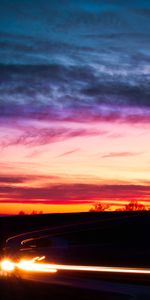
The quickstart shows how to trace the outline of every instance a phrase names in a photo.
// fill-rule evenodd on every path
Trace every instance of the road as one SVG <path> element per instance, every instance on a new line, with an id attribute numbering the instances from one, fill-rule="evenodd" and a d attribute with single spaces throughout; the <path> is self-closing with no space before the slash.
<path id="1" fill-rule="evenodd" d="M 138 269 L 101 267 L 81 266 L 74 265 L 70 266 L 66 265 L 56 265 L 41 263 L 41 259 L 38 263 L 34 260 L 25 260 L 19 263 L 13 263 L 17 269 L 14 274 L 18 276 L 19 274 L 18 280 L 23 280 L 32 281 L 36 283 L 42 283 L 46 284 L 50 286 L 63 286 L 67 292 L 68 287 L 72 288 L 81 289 L 85 291 L 95 291 L 100 293 L 108 293 L 114 295 L 126 296 L 130 299 L 139 299 L 143 300 L 146 299 L 150 299 L 150 289 L 149 285 L 150 279 L 150 269 Z M 51 274 L 51 270 L 56 270 L 56 272 L 52 272 Z M 124 282 L 128 281 L 128 283 Z"/>
<path id="2" fill-rule="evenodd" d="M 23 276 L 24 279 L 31 280 L 37 282 L 42 282 L 50 284 L 55 284 L 63 286 L 67 286 L 85 289 L 88 290 L 113 293 L 120 295 L 124 295 L 132 297 L 137 297 L 142 300 L 146 299 L 150 299 L 150 286 L 146 285 L 139 284 L 133 283 L 132 284 L 120 282 L 113 282 L 110 277 L 107 280 L 105 276 L 104 275 L 105 281 L 100 278 L 95 279 L 94 276 L 92 276 L 88 278 L 82 274 L 78 275 L 78 277 L 75 273 L 70 275 L 67 271 L 67 273 L 59 275 L 55 276 L 47 274 L 38 274 L 24 273 Z"/>
<path id="3" fill-rule="evenodd" d="M 29 255 L 29 257 L 46 255 L 46 260 L 42 262 L 30 261 L 30 264 L 15 262 L 15 267 L 17 278 L 17 286 L 23 287 L 20 293 L 20 298 L 28 292 L 24 290 L 24 285 L 29 285 L 30 294 L 34 294 L 31 282 L 35 288 L 35 296 L 37 299 L 37 290 L 40 284 L 41 288 L 47 291 L 46 298 L 49 293 L 56 299 L 60 299 L 60 289 L 64 299 L 101 299 L 112 300 L 131 299 L 146 300 L 150 299 L 150 268 L 141 267 L 142 263 L 140 261 L 140 267 L 134 268 L 129 264 L 127 269 L 125 262 L 122 267 L 118 267 L 113 260 L 113 268 L 109 263 L 101 265 L 99 262 L 101 258 L 100 252 L 103 246 L 101 243 L 102 235 L 102 230 L 113 224 L 115 228 L 118 224 L 126 227 L 127 216 L 123 220 L 110 218 L 101 221 L 87 222 L 67 225 L 61 227 L 48 228 L 40 230 L 30 231 L 15 236 L 8 239 L 6 245 L 6 255 L 12 259 L 16 258 L 23 259 Z M 14 293 L 18 293 L 13 284 Z M 16 277 L 12 277 L 6 281 L 9 281 Z M 108 254 L 110 249 L 107 247 Z M 99 261 L 96 260 L 99 256 Z"/>

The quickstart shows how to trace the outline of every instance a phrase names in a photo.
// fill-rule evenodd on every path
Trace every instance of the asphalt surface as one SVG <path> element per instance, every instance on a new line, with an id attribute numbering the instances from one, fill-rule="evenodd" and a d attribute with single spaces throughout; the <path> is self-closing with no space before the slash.
<path id="1" fill-rule="evenodd" d="M 89 291 L 95 291 L 105 293 L 109 292 L 110 293 L 120 295 L 136 297 L 149 297 L 150 300 L 150 286 L 145 284 L 143 285 L 139 282 L 129 283 L 130 281 L 126 279 L 127 283 L 123 282 L 123 276 L 121 282 L 117 280 L 113 282 L 113 274 L 112 277 L 108 276 L 108 280 L 106 275 L 104 276 L 104 280 L 102 274 L 99 279 L 98 276 L 95 279 L 93 274 L 91 274 L 87 277 L 83 274 L 78 274 L 66 272 L 64 274 L 63 271 L 60 275 L 56 274 L 57 275 L 42 274 L 38 274 L 24 273 L 23 278 L 29 280 L 31 280 L 35 282 L 41 282 L 49 284 L 53 284 L 55 285 L 68 287 L 79 288 Z"/>
<path id="2" fill-rule="evenodd" d="M 86 289 L 74 287 L 51 284 L 30 281 L 28 280 L 18 281 L 20 280 L 13 280 L 7 279 L 9 280 L 0 280 L 0 300 L 22 300 L 37 299 L 41 300 L 46 299 L 52 299 L 59 300 L 57 299 L 73 300 L 77 299 L 86 300 L 92 300 L 96 299 L 107 300 L 125 300 L 134 299 L 130 295 L 126 295 L 114 293 L 108 291 L 106 292 Z M 144 300 L 144 298 L 136 298 L 139 300 Z M 145 298 L 146 300 L 150 298 Z"/>
<path id="3" fill-rule="evenodd" d="M 150 286 L 142 284 L 136 283 L 126 283 L 118 281 L 105 280 L 92 278 L 87 278 L 82 275 L 77 276 L 68 272 L 64 274 L 57 275 L 41 274 L 35 274 L 24 272 L 22 278 L 6 278 L 0 280 L 0 290 L 1 300 L 28 299 L 56 299 L 83 299 L 92 300 L 96 299 L 119 300 L 128 300 L 133 299 L 142 300 L 146 300 L 150 299 Z"/>

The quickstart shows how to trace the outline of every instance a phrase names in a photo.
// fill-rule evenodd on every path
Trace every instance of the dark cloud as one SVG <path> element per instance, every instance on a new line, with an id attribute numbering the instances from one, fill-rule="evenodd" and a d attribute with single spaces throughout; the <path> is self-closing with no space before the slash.
<path id="1" fill-rule="evenodd" d="M 107 185 L 85 184 L 56 184 L 54 185 L 50 185 L 46 187 L 15 187 L 7 186 L 0 185 L 0 194 L 9 199 L 5 202 L 24 203 L 35 203 L 52 204 L 87 203 L 91 203 L 99 198 L 100 201 L 107 200 L 113 201 L 118 200 L 133 200 L 131 199 L 149 200 L 150 194 L 150 187 L 146 185 Z"/>
<path id="2" fill-rule="evenodd" d="M 70 120 L 83 122 L 93 120 L 140 122 L 150 122 L 150 116 L 150 24 L 148 18 L 150 9 L 148 1 L 134 1 L 134 5 L 129 1 L 100 1 L 94 2 L 89 0 L 85 1 L 66 0 L 60 1 L 47 1 L 36 0 L 18 1 L 2 0 L 0 4 L 0 83 L 0 118 L 26 118 L 60 120 Z M 107 112 L 103 110 L 103 106 L 107 106 Z M 129 107 L 129 111 L 123 110 Z"/>
<path id="3" fill-rule="evenodd" d="M 0 66 L 0 118 L 25 118 L 57 120 L 71 120 L 79 122 L 84 122 L 88 120 L 98 120 L 115 121 L 119 120 L 131 122 L 150 122 L 150 91 L 149 89 L 150 79 L 148 74 L 150 66 L 142 70 L 141 68 L 135 69 L 135 75 L 132 70 L 116 69 L 116 67 L 98 66 L 94 67 L 90 66 L 71 66 L 59 64 L 54 64 L 50 66 Z"/>
<path id="4" fill-rule="evenodd" d="M 5 189 L 5 187 L 9 189 L 13 189 L 15 186 L 15 184 L 21 184 L 33 181 L 40 180 L 45 180 L 50 181 L 54 179 L 57 180 L 55 179 L 60 179 L 60 177 L 58 176 L 54 176 L 56 175 L 52 176 L 53 175 L 46 176 L 35 175 L 33 176 L 31 175 L 30 177 L 29 175 L 27 176 L 17 175 L 19 176 L 15 175 L 9 176 L 0 175 L 0 183 L 1 187 Z M 12 186 L 13 184 L 13 188 Z"/>
<path id="5" fill-rule="evenodd" d="M 14 184 L 23 183 L 29 180 L 27 177 L 23 177 L 22 175 L 22 177 L 18 176 L 20 177 L 16 176 L 0 176 L 0 184 Z"/>

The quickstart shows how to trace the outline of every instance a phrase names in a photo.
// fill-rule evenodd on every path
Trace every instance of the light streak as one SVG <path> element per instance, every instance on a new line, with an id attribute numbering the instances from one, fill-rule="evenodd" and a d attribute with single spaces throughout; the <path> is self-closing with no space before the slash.
<path id="1" fill-rule="evenodd" d="M 86 266 L 68 265 L 63 265 L 52 264 L 48 265 L 52 268 L 54 267 L 58 270 L 78 271 L 94 272 L 98 272 L 119 273 L 143 274 L 149 274 L 150 276 L 150 269 L 139 269 L 135 268 L 131 269 L 131 268 L 118 267 L 114 267 L 96 266 Z"/>
<path id="2" fill-rule="evenodd" d="M 92 272 L 102 272 L 113 273 L 140 274 L 150 275 L 150 269 L 144 269 L 133 268 L 115 267 L 95 266 L 70 265 L 58 264 L 41 263 L 41 261 L 46 257 L 42 256 L 44 257 L 36 257 L 30 260 L 24 259 L 18 262 L 19 263 L 14 263 L 10 260 L 5 260 L 1 262 L 1 269 L 4 271 L 12 272 L 16 268 L 23 271 L 32 272 L 33 272 L 56 273 L 58 270 L 71 271 Z"/>
<path id="3" fill-rule="evenodd" d="M 43 264 L 35 263 L 31 261 L 22 260 L 17 264 L 17 268 L 18 268 L 25 271 L 36 272 L 43 272 L 52 273 L 56 273 L 57 271 L 55 267 L 53 268 L 54 267 L 49 268 L 48 269 L 47 264 Z"/>

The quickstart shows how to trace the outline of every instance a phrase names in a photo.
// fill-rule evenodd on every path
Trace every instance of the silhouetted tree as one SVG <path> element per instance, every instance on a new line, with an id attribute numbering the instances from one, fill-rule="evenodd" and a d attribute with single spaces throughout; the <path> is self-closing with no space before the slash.
<path id="1" fill-rule="evenodd" d="M 36 215 L 37 213 L 36 209 L 35 211 L 34 209 L 31 213 L 31 215 Z"/>
<path id="2" fill-rule="evenodd" d="M 110 209 L 110 205 L 106 205 L 102 204 L 99 202 L 94 204 L 93 205 L 93 206 L 90 210 L 90 212 L 101 212 L 108 211 Z"/>
<path id="3" fill-rule="evenodd" d="M 130 202 L 121 208 L 116 209 L 116 211 L 143 211 L 148 209 L 144 206 L 146 205 L 144 205 L 135 200 L 131 200 Z"/>
<path id="4" fill-rule="evenodd" d="M 21 211 L 19 211 L 18 215 L 25 215 L 25 213 L 22 209 Z"/>
<path id="5" fill-rule="evenodd" d="M 31 213 L 31 215 L 43 214 L 43 211 L 39 211 L 33 210 Z"/>
<path id="6" fill-rule="evenodd" d="M 146 210 L 146 209 L 145 205 L 142 204 L 135 200 L 131 200 L 128 204 L 125 205 L 124 210 L 125 211 L 141 211 Z"/>
<path id="7" fill-rule="evenodd" d="M 132 200 L 130 201 L 129 202 L 129 203 L 120 208 L 118 208 L 114 211 L 139 211 L 150 210 L 150 208 L 146 208 L 146 206 L 140 203 L 136 200 Z M 99 202 L 96 203 L 92 205 L 94 206 L 88 211 L 93 212 L 100 212 L 109 211 L 111 210 L 111 206 L 109 205 L 105 205 Z"/>

